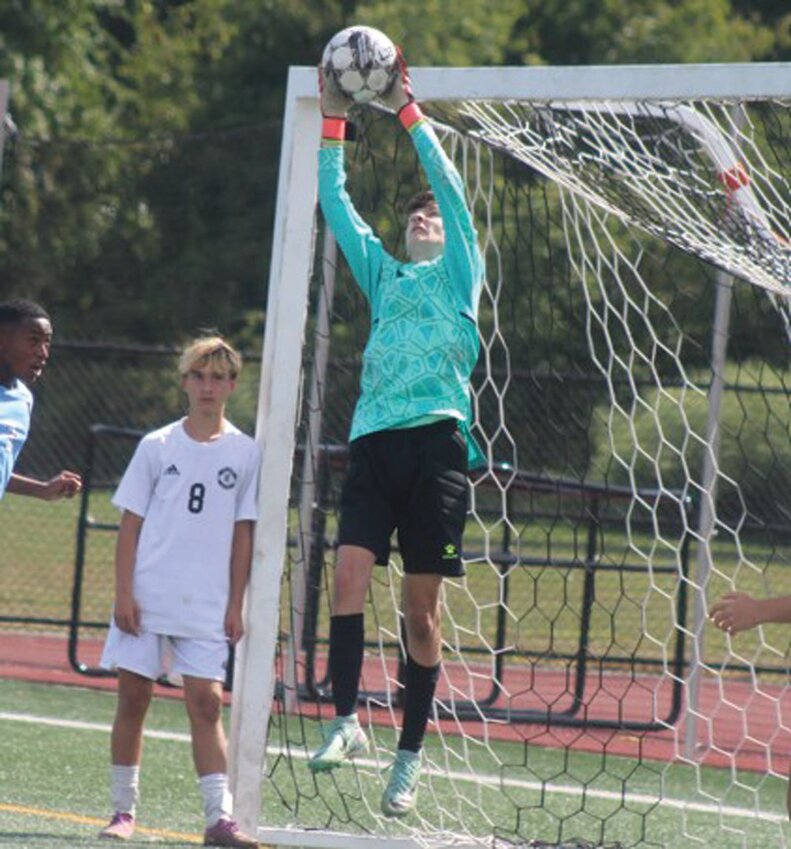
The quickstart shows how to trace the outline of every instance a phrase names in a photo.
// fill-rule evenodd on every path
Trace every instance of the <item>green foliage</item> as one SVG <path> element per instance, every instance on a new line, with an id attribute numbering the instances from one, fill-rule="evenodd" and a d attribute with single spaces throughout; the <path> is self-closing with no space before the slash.
<path id="1" fill-rule="evenodd" d="M 729 0 L 687 0 L 683 3 L 668 2 L 650 3 L 644 1 L 625 4 L 630 13 L 625 14 L 616 29 L 611 52 L 618 61 L 651 62 L 745 62 L 756 56 L 764 56 L 771 46 L 772 34 L 767 28 L 749 19 L 734 15 Z M 623 9 L 623 5 L 619 3 L 615 7 Z"/>
<path id="2" fill-rule="evenodd" d="M 119 82 L 106 72 L 113 59 L 114 38 L 103 28 L 97 13 L 105 3 L 86 3 L 80 0 L 15 0 L 0 6 L 0 78 L 9 78 L 12 88 L 12 109 L 19 125 L 32 137 L 42 140 L 86 132 L 96 137 L 112 134 L 116 125 Z"/>
<path id="3" fill-rule="evenodd" d="M 191 3 L 74 4 L 80 14 L 64 14 L 63 27 L 51 4 L 39 3 L 18 12 L 8 31 L 0 73 L 11 77 L 13 113 L 22 135 L 8 150 L 3 201 L 0 281 L 10 289 L 44 300 L 57 317 L 57 330 L 64 335 L 171 342 L 204 326 L 220 326 L 230 334 L 247 322 L 239 306 L 262 309 L 268 255 L 265 237 L 271 217 L 276 155 L 280 126 L 257 115 L 248 129 L 194 130 L 211 122 L 210 95 L 226 96 L 213 79 L 213 69 L 239 31 L 240 23 L 229 19 L 230 4 L 217 0 Z M 53 21 L 51 27 L 39 27 L 39 18 Z"/>
<path id="4" fill-rule="evenodd" d="M 470 1 L 449 3 L 439 0 L 425 0 L 417 11 L 413 3 L 408 0 L 365 0 L 357 5 L 355 21 L 372 25 L 386 32 L 396 43 L 401 45 L 410 63 L 414 65 L 440 65 L 454 66 L 501 65 L 506 52 L 516 49 L 514 25 L 524 10 L 524 3 L 519 0 L 504 0 L 491 4 Z M 416 14 L 420 25 L 415 25 Z"/>
<path id="5" fill-rule="evenodd" d="M 788 57 L 787 21 L 775 23 L 772 16 L 765 22 L 753 7 L 740 14 L 729 0 L 690 0 L 680 3 L 669 0 L 584 0 L 538 0 L 518 22 L 516 32 L 528 43 L 525 54 L 511 53 L 513 63 L 583 64 L 733 62 Z"/>
<path id="6" fill-rule="evenodd" d="M 41 299 L 53 310 L 60 335 L 170 343 L 206 324 L 249 335 L 249 315 L 261 316 L 265 301 L 284 89 L 289 65 L 314 65 L 326 40 L 342 26 L 362 22 L 381 28 L 402 45 L 412 65 L 466 65 L 778 59 L 791 55 L 790 17 L 784 4 L 768 0 L 753 5 L 741 0 L 604 0 L 538 0 L 527 7 L 517 0 L 489 4 L 427 0 L 418 11 L 404 0 L 264 0 L 9 0 L 0 7 L 0 75 L 11 82 L 11 108 L 21 136 L 7 144 L 0 191 L 0 288 Z"/>

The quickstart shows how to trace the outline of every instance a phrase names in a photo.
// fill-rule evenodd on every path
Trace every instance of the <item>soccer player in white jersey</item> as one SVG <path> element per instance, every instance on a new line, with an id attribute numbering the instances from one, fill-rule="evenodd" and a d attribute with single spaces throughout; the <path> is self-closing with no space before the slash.
<path id="1" fill-rule="evenodd" d="M 113 817 L 99 837 L 126 840 L 134 833 L 144 722 L 156 679 L 165 671 L 182 676 L 194 757 L 206 819 L 204 846 L 256 847 L 258 842 L 241 831 L 232 818 L 232 801 L 228 790 L 226 742 L 222 721 L 222 688 L 230 648 L 243 634 L 242 604 L 250 570 L 259 458 L 258 445 L 225 418 L 225 403 L 234 390 L 241 365 L 240 355 L 220 337 L 201 337 L 186 348 L 179 362 L 181 385 L 189 399 L 187 416 L 143 437 L 112 500 L 122 512 L 116 550 L 116 587 L 113 619 L 102 657 L 102 666 L 118 670 L 118 700 L 111 741 Z"/>
<path id="2" fill-rule="evenodd" d="M 14 467 L 28 436 L 34 397 L 29 388 L 40 376 L 48 360 L 53 332 L 50 317 L 40 304 L 24 299 L 14 299 L 0 303 L 0 500 L 6 492 L 34 497 L 49 501 L 73 496 L 81 490 L 82 483 L 79 474 L 65 470 L 47 481 L 24 476 L 14 472 Z"/>

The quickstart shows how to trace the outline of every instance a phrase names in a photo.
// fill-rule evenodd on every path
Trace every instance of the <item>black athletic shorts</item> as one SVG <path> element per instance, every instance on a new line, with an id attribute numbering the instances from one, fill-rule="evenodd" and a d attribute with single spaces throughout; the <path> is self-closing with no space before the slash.
<path id="1" fill-rule="evenodd" d="M 467 446 L 455 420 L 449 419 L 418 427 L 380 431 L 357 438 L 350 444 L 350 463 L 341 498 L 341 514 L 338 544 L 359 546 L 374 552 L 377 564 L 386 565 L 389 558 L 391 533 L 397 528 L 399 548 L 406 572 L 413 574 L 437 574 L 450 577 L 464 575 L 461 555 L 462 536 L 466 518 L 468 493 L 467 474 Z"/>

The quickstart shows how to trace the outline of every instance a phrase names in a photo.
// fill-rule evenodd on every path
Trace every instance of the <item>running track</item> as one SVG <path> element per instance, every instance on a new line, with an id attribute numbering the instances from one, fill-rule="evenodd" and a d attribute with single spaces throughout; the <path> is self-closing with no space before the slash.
<path id="1" fill-rule="evenodd" d="M 700 717 L 697 723 L 697 763 L 713 766 L 733 766 L 746 770 L 787 775 L 791 761 L 791 688 L 787 685 L 766 685 L 755 691 L 750 681 L 704 679 L 700 687 Z M 532 745 L 559 747 L 666 762 L 684 759 L 685 720 L 683 714 L 675 728 L 659 732 L 621 732 L 612 730 L 565 728 L 543 724 L 487 723 L 487 735 L 492 739 L 527 741 Z M 114 689 L 114 679 L 89 677 L 70 669 L 65 637 L 0 631 L 0 678 L 108 689 Z M 667 680 L 649 675 L 637 678 L 613 673 L 592 681 L 584 700 L 589 717 L 623 717 L 640 720 L 668 714 L 671 695 Z M 568 705 L 566 677 L 561 671 L 533 667 L 528 670 L 508 669 L 503 683 L 512 696 L 511 707 L 545 709 L 548 704 L 561 711 Z M 464 677 L 448 663 L 438 697 L 447 697 L 449 683 L 463 691 L 464 696 L 487 694 L 491 682 L 480 677 L 480 693 L 471 693 Z M 78 650 L 81 662 L 97 666 L 102 642 L 82 639 Z M 382 667 L 371 661 L 364 668 L 364 687 L 371 690 L 384 688 Z M 156 694 L 180 699 L 181 690 L 156 686 Z M 462 730 L 455 721 L 442 721 L 445 732 L 454 733 Z M 390 722 L 384 711 L 373 711 L 372 721 Z M 481 723 L 471 722 L 464 727 L 473 735 L 480 733 Z M 303 713 L 319 713 L 319 708 L 311 703 L 303 703 Z M 321 710 L 325 716 L 330 712 L 326 705 Z"/>

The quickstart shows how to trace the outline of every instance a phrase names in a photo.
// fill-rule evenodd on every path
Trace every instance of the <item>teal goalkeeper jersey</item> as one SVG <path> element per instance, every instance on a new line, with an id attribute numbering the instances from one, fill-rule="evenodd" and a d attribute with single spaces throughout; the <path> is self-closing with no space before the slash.
<path id="1" fill-rule="evenodd" d="M 319 155 L 319 198 L 324 216 L 346 258 L 355 279 L 370 305 L 371 331 L 364 352 L 360 395 L 354 411 L 350 440 L 374 432 L 442 418 L 457 418 L 466 437 L 471 468 L 485 461 L 470 432 L 471 416 L 470 377 L 479 353 L 477 314 L 485 267 L 460 176 L 442 148 L 432 128 L 422 120 L 409 131 L 441 213 L 445 234 L 444 254 L 430 261 L 402 263 L 385 251 L 378 237 L 354 209 L 345 187 L 344 145 L 322 146 Z"/>

